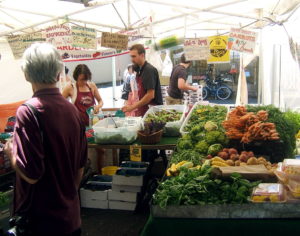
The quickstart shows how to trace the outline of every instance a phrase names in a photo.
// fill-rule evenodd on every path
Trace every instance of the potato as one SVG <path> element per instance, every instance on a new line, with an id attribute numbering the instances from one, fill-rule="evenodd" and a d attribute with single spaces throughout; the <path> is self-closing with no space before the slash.
<path id="1" fill-rule="evenodd" d="M 219 151 L 218 156 L 225 160 L 228 160 L 229 158 L 229 157 L 228 153 L 224 152 L 220 152 Z"/>
<path id="2" fill-rule="evenodd" d="M 235 166 L 240 166 L 241 162 L 242 161 L 239 160 L 235 161 Z"/>
<path id="3" fill-rule="evenodd" d="M 257 159 L 259 163 L 264 163 L 262 164 L 267 163 L 266 159 L 264 157 L 260 157 Z"/>
<path id="4" fill-rule="evenodd" d="M 234 161 L 230 160 L 227 160 L 226 163 L 230 166 L 234 166 L 235 165 Z"/>
<path id="5" fill-rule="evenodd" d="M 238 151 L 236 149 L 232 148 L 231 148 L 228 150 L 229 154 L 229 155 L 236 154 L 238 154 Z"/>
<path id="6" fill-rule="evenodd" d="M 249 152 L 248 153 L 248 157 L 250 158 L 251 157 L 255 157 L 254 153 L 251 151 Z"/>
<path id="7" fill-rule="evenodd" d="M 248 159 L 246 154 L 241 154 L 239 158 L 239 159 L 241 162 L 245 162 L 246 163 Z"/>
<path id="8" fill-rule="evenodd" d="M 247 164 L 250 165 L 257 165 L 258 163 L 257 159 L 254 157 L 252 157 L 248 159 Z"/>
<path id="9" fill-rule="evenodd" d="M 242 162 L 241 161 L 240 166 L 246 166 L 248 164 L 243 162 Z"/>
<path id="10" fill-rule="evenodd" d="M 224 148 L 223 151 L 224 152 L 225 152 L 229 154 L 229 149 L 228 148 Z"/>
<path id="11" fill-rule="evenodd" d="M 231 154 L 230 156 L 230 160 L 235 161 L 239 159 L 239 156 L 236 154 Z"/>

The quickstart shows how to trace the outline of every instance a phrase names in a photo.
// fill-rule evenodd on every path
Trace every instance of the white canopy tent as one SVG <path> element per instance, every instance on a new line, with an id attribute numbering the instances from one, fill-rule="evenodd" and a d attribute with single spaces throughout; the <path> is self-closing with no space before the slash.
<path id="1" fill-rule="evenodd" d="M 270 96 L 270 89 L 273 97 L 279 97 L 275 92 L 276 88 L 271 86 L 275 64 L 269 64 L 273 59 L 278 61 L 286 54 L 285 60 L 293 60 L 289 51 L 286 33 L 283 29 L 282 22 L 292 38 L 298 39 L 297 30 L 293 30 L 293 25 L 299 25 L 300 21 L 299 0 L 212 0 L 208 1 L 200 0 L 101 0 L 97 1 L 75 0 L 64 1 L 54 0 L 1 0 L 0 5 L 0 50 L 1 55 L 0 66 L 2 72 L 1 82 L 0 105 L 25 99 L 31 96 L 31 90 L 29 85 L 25 80 L 20 69 L 20 61 L 14 59 L 6 39 L 7 35 L 34 32 L 44 29 L 50 25 L 63 23 L 67 21 L 71 24 L 95 28 L 101 37 L 101 32 L 117 32 L 125 30 L 146 30 L 150 33 L 144 37 L 155 38 L 160 38 L 172 35 L 177 35 L 187 38 L 200 37 L 225 34 L 233 27 L 238 28 L 242 27 L 261 32 L 260 67 L 260 102 L 268 104 L 272 103 L 282 106 L 287 106 L 288 101 L 278 104 Z M 299 67 L 294 66 L 294 70 L 288 68 L 293 64 L 288 62 L 284 65 L 285 61 L 281 60 L 281 65 L 286 67 L 288 74 L 284 74 L 286 80 L 284 84 L 300 84 Z M 282 45 L 281 51 L 285 53 L 274 57 L 270 52 L 275 52 L 274 45 Z M 288 91 L 290 87 L 295 88 L 295 86 L 289 86 L 280 92 Z M 274 32 L 275 37 L 270 37 L 270 32 Z M 285 96 L 280 97 L 280 99 L 289 99 Z M 284 70 L 281 70 L 281 77 L 283 76 Z M 297 98 L 292 106 L 296 106 Z M 297 93 L 293 93 L 293 100 Z M 295 69 L 298 74 L 292 73 Z"/>

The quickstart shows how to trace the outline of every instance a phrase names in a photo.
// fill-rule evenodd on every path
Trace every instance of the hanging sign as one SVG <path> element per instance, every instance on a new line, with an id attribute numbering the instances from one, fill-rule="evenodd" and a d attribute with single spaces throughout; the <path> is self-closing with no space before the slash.
<path id="1" fill-rule="evenodd" d="M 208 39 L 206 38 L 199 38 L 195 39 L 185 39 L 184 42 L 184 50 L 185 56 L 188 61 L 199 60 L 207 60 L 209 56 L 209 46 Z"/>
<path id="2" fill-rule="evenodd" d="M 15 35 L 11 36 L 8 36 L 7 39 L 8 42 L 13 54 L 15 59 L 17 59 L 21 58 L 25 50 L 25 48 L 21 38 L 21 35 Z"/>
<path id="3" fill-rule="evenodd" d="M 230 52 L 227 48 L 228 40 L 228 36 L 214 36 L 207 38 L 209 39 L 210 51 L 210 55 L 208 61 L 208 63 L 225 63 L 230 62 Z"/>
<path id="4" fill-rule="evenodd" d="M 68 46 L 70 47 L 63 46 L 65 47 L 58 47 L 58 49 L 64 61 L 81 60 L 92 59 L 96 59 L 113 56 L 114 55 L 116 55 L 117 51 L 113 49 L 101 51 L 91 50 L 83 50 L 79 48 L 72 47 Z"/>
<path id="5" fill-rule="evenodd" d="M 79 47 L 87 49 L 96 49 L 97 47 L 96 30 L 92 28 L 89 28 L 77 26 L 72 26 L 71 30 L 72 36 L 72 46 L 75 47 Z"/>
<path id="6" fill-rule="evenodd" d="M 130 160 L 132 161 L 141 162 L 142 158 L 142 151 L 141 146 L 137 145 L 133 145 L 131 146 L 130 147 Z"/>
<path id="7" fill-rule="evenodd" d="M 46 41 L 51 44 L 57 47 L 69 46 L 72 45 L 72 39 L 71 28 L 66 24 L 62 25 L 57 25 L 51 26 L 45 29 Z"/>
<path id="8" fill-rule="evenodd" d="M 101 45 L 102 47 L 113 48 L 123 50 L 127 50 L 128 46 L 128 37 L 129 36 L 120 34 L 104 32 L 102 34 L 101 41 Z"/>
<path id="9" fill-rule="evenodd" d="M 255 50 L 256 43 L 258 35 L 256 32 L 245 30 L 241 29 L 231 28 L 231 31 L 229 35 L 228 48 L 230 50 L 236 51 L 244 53 L 248 53 L 253 54 Z"/>
<path id="10" fill-rule="evenodd" d="M 21 58 L 25 50 L 32 44 L 36 42 L 42 42 L 46 40 L 42 33 L 41 32 L 37 32 L 35 33 L 26 34 L 22 35 L 8 36 L 7 39 L 11 49 L 15 58 L 16 59 L 17 59 Z"/>

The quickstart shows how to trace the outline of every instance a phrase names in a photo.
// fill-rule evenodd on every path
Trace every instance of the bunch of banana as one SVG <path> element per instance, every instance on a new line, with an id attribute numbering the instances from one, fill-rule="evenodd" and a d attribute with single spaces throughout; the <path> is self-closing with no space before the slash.
<path id="1" fill-rule="evenodd" d="M 230 166 L 226 163 L 226 161 L 219 157 L 215 157 L 211 159 L 211 166 L 214 167 L 226 167 Z"/>
<path id="2" fill-rule="evenodd" d="M 172 163 L 171 167 L 166 170 L 166 175 L 169 176 L 177 176 L 182 168 L 187 168 L 193 170 L 191 169 L 197 170 L 195 169 L 200 169 L 201 167 L 202 166 L 198 165 L 194 167 L 193 163 L 188 161 L 182 161 L 177 164 Z"/>

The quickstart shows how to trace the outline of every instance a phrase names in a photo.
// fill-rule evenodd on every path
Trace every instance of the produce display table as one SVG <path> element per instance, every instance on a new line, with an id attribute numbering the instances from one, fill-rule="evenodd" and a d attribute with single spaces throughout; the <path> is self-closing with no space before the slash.
<path id="1" fill-rule="evenodd" d="M 170 218 L 156 218 L 150 215 L 141 235 L 144 236 L 182 235 L 186 236 L 191 235 L 211 235 L 209 236 L 218 235 L 242 236 L 265 235 L 300 235 L 300 219 L 251 219 L 204 219 Z"/>
<path id="2" fill-rule="evenodd" d="M 146 145 L 142 144 L 137 141 L 132 144 L 128 145 L 116 144 L 108 144 L 110 145 L 102 144 L 97 144 L 89 143 L 88 146 L 90 148 L 94 148 L 113 149 L 130 149 L 130 146 L 135 145 L 141 145 L 141 148 L 144 150 L 155 150 L 153 149 L 162 150 L 174 150 L 176 146 L 178 138 L 180 137 L 163 137 L 160 143 L 151 145 Z"/>
<path id="3" fill-rule="evenodd" d="M 157 206 L 152 206 L 151 214 L 145 226 L 142 234 L 143 236 L 158 235 L 235 235 L 239 236 L 244 235 L 283 235 L 300 235 L 300 230 L 299 226 L 300 220 L 300 203 L 260 203 L 256 204 L 239 204 L 217 205 L 189 206 L 168 206 L 165 211 Z"/>

